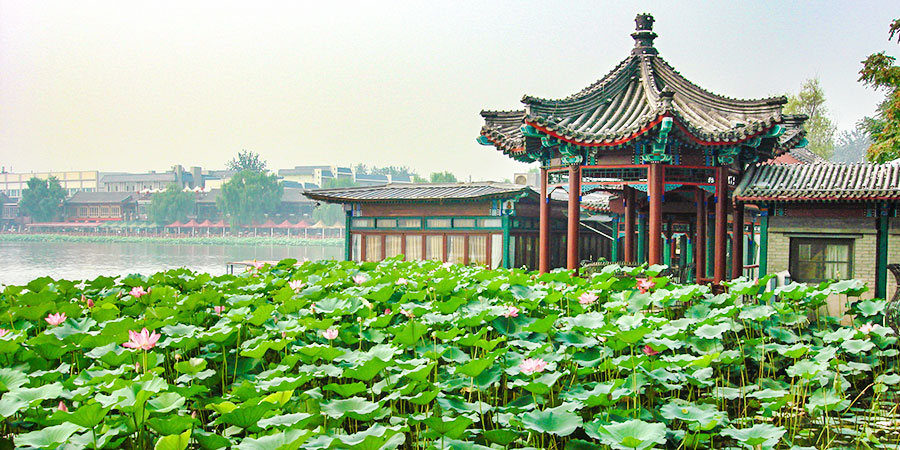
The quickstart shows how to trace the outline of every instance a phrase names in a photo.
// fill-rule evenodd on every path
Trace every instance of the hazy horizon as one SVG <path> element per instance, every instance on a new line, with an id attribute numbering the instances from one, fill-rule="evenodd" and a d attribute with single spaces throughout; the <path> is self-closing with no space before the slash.
<path id="1" fill-rule="evenodd" d="M 872 115 L 883 94 L 857 83 L 860 61 L 875 51 L 900 56 L 900 46 L 886 38 L 897 5 L 885 1 L 850 4 L 834 1 L 812 3 L 598 2 L 582 1 L 548 5 L 544 2 L 504 2 L 308 3 L 176 2 L 130 3 L 106 1 L 38 2 L 0 0 L 0 164 L 13 172 L 81 170 L 112 172 L 164 171 L 177 164 L 218 170 L 242 148 L 256 152 L 274 169 L 323 164 L 383 166 L 407 166 L 421 174 L 449 170 L 462 179 L 503 179 L 530 168 L 474 141 L 482 124 L 481 109 L 517 109 L 524 94 L 550 98 L 566 97 L 604 76 L 631 51 L 635 13 L 653 13 L 660 55 L 693 82 L 710 91 L 731 97 L 756 98 L 797 92 L 805 79 L 818 76 L 827 97 L 827 106 L 840 131 L 849 129 L 863 116 Z"/>

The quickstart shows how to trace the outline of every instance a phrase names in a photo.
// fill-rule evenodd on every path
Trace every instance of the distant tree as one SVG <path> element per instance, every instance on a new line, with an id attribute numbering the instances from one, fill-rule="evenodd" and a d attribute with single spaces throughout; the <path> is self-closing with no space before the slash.
<path id="1" fill-rule="evenodd" d="M 229 219 L 231 225 L 249 224 L 253 221 L 264 221 L 265 214 L 274 214 L 281 202 L 284 188 L 275 175 L 271 175 L 250 170 L 243 170 L 235 175 L 227 182 L 222 185 L 220 194 L 216 201 L 217 206 Z"/>
<path id="2" fill-rule="evenodd" d="M 162 192 L 153 195 L 148 210 L 149 219 L 159 225 L 164 225 L 172 223 L 176 221 L 186 221 L 188 214 L 194 211 L 195 197 L 193 193 L 181 191 L 176 184 L 171 184 Z"/>
<path id="3" fill-rule="evenodd" d="M 831 159 L 832 162 L 846 163 L 861 162 L 865 160 L 866 155 L 866 151 L 872 143 L 868 133 L 861 123 L 855 129 L 842 131 L 838 136 L 834 153 Z"/>
<path id="4" fill-rule="evenodd" d="M 863 123 L 873 142 L 867 152 L 867 158 L 871 161 L 881 163 L 900 158 L 900 67 L 894 65 L 895 57 L 887 56 L 883 51 L 869 56 L 863 62 L 859 80 L 871 87 L 878 89 L 883 89 L 887 92 L 885 100 L 878 106 L 875 117 L 868 117 L 863 119 Z M 889 40 L 893 40 L 895 36 L 900 44 L 900 19 L 894 19 L 889 28 Z"/>
<path id="5" fill-rule="evenodd" d="M 326 225 L 331 226 L 341 223 L 345 216 L 342 205 L 334 204 L 326 204 L 324 203 L 319 205 L 313 210 L 312 219 L 316 223 L 320 221 L 324 222 Z"/>
<path id="6" fill-rule="evenodd" d="M 834 150 L 834 136 L 836 132 L 836 128 L 832 120 L 827 116 L 828 112 L 825 104 L 826 100 L 824 92 L 821 87 L 818 78 L 813 78 L 805 81 L 799 93 L 795 96 L 790 96 L 783 110 L 785 114 L 804 114 L 809 117 L 804 126 L 807 131 L 808 146 L 809 150 L 826 159 L 830 158 Z"/>
<path id="7" fill-rule="evenodd" d="M 355 166 L 354 165 L 354 170 L 357 174 L 361 174 L 366 175 L 364 174 L 369 174 L 369 170 L 367 166 L 367 165 L 360 163 Z"/>
<path id="8" fill-rule="evenodd" d="M 266 172 L 267 168 L 267 163 L 261 159 L 259 154 L 248 150 L 241 150 L 236 157 L 229 161 L 227 165 L 228 170 L 232 170 L 238 172 L 245 170 L 262 173 Z"/>
<path id="9" fill-rule="evenodd" d="M 429 181 L 417 174 L 413 174 L 412 181 L 415 183 L 426 183 Z"/>
<path id="10" fill-rule="evenodd" d="M 455 175 L 448 171 L 442 172 L 434 172 L 430 174 L 430 183 L 452 183 L 458 181 Z"/>
<path id="11" fill-rule="evenodd" d="M 411 180 L 417 174 L 406 166 L 388 166 L 386 167 L 372 167 L 371 173 L 375 175 L 382 175 L 394 177 L 409 177 Z"/>
<path id="12" fill-rule="evenodd" d="M 54 177 L 50 177 L 46 180 L 35 177 L 33 177 L 27 181 L 27 187 L 22 193 L 22 197 L 19 203 L 20 214 L 24 216 L 30 216 L 35 222 L 44 222 L 51 221 L 61 215 L 63 202 L 66 197 L 66 192 L 62 187 L 58 179 Z"/>
<path id="13" fill-rule="evenodd" d="M 337 178 L 330 178 L 324 181 L 322 188 L 335 188 L 352 187 L 357 185 L 352 179 L 344 177 Z"/>

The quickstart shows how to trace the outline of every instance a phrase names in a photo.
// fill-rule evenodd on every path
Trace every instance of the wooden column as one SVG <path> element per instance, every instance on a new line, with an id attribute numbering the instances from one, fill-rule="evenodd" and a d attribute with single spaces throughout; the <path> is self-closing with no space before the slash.
<path id="1" fill-rule="evenodd" d="M 642 213 L 638 214 L 637 249 L 637 254 L 635 260 L 639 265 L 647 262 L 647 238 L 648 234 L 647 219 L 647 214 Z"/>
<path id="2" fill-rule="evenodd" d="M 695 279 L 698 280 L 706 276 L 705 268 L 706 266 L 706 223 L 707 219 L 706 206 L 706 197 L 705 192 L 698 187 L 695 192 L 696 212 L 696 224 L 695 229 L 696 233 L 695 242 Z"/>
<path id="3" fill-rule="evenodd" d="M 768 226 L 770 209 L 767 205 L 760 208 L 760 235 L 759 256 L 758 265 L 759 263 L 758 278 L 764 277 L 767 273 L 768 247 Z"/>
<path id="4" fill-rule="evenodd" d="M 616 216 L 612 222 L 612 236 L 613 238 L 611 242 L 611 252 L 610 262 L 617 262 L 619 259 L 619 249 L 618 251 L 619 235 L 618 227 L 619 221 L 619 216 Z"/>
<path id="5" fill-rule="evenodd" d="M 727 246 L 725 241 L 728 239 L 727 232 L 728 197 L 727 174 L 727 167 L 719 166 L 716 171 L 715 237 L 714 246 L 715 244 L 713 283 L 718 284 L 725 280 L 726 274 Z"/>
<path id="6" fill-rule="evenodd" d="M 580 213 L 581 176 L 579 164 L 569 166 L 569 187 L 568 210 L 567 247 L 567 270 L 574 270 L 577 276 L 579 266 L 579 241 L 578 236 Z"/>
<path id="7" fill-rule="evenodd" d="M 540 194 L 541 198 L 540 203 L 539 243 L 539 273 L 549 273 L 550 267 L 550 200 L 548 194 L 548 171 L 546 167 L 541 167 L 540 172 L 541 179 Z"/>
<path id="8" fill-rule="evenodd" d="M 662 222 L 663 173 L 663 166 L 660 164 L 650 164 L 648 170 L 648 185 L 649 219 L 648 243 L 649 248 L 648 263 L 651 265 L 662 263 L 662 250 L 661 246 Z"/>
<path id="9" fill-rule="evenodd" d="M 744 210 L 743 203 L 735 201 L 732 216 L 732 252 L 731 256 L 732 260 L 732 279 L 738 278 L 743 275 L 744 256 L 743 255 L 744 228 Z"/>
<path id="10" fill-rule="evenodd" d="M 622 261 L 627 262 L 631 262 L 636 261 L 634 250 L 634 239 L 636 216 L 635 193 L 633 188 L 626 186 L 624 187 L 625 201 L 624 239 L 623 246 L 623 254 Z"/>
<path id="11" fill-rule="evenodd" d="M 889 229 L 889 206 L 886 204 L 877 205 L 876 234 L 875 286 L 874 295 L 877 298 L 886 299 L 887 289 L 887 270 L 889 243 L 888 239 Z"/>

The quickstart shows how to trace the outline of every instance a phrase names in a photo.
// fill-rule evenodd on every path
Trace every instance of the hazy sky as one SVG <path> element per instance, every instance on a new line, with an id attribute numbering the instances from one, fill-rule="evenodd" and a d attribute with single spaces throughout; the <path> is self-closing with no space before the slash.
<path id="1" fill-rule="evenodd" d="M 501 179 L 528 168 L 475 141 L 481 126 L 480 109 L 518 109 L 523 93 L 553 99 L 570 95 L 603 76 L 631 51 L 635 13 L 650 12 L 655 16 L 656 45 L 661 55 L 687 78 L 716 93 L 747 99 L 797 91 L 805 79 L 818 76 L 828 98 L 828 107 L 840 130 L 850 128 L 861 116 L 870 115 L 883 95 L 856 82 L 862 58 L 879 50 L 900 57 L 900 46 L 887 40 L 888 23 L 898 14 L 897 2 L 837 1 L 652 2 L 600 1 L 561 2 L 535 1 L 290 2 L 164 1 L 0 1 L 0 165 L 15 171 L 66 170 L 136 171 L 165 170 L 175 164 L 220 168 L 242 148 L 259 152 L 272 169 L 311 164 L 407 165 L 423 174 L 448 169 L 462 178 Z"/>

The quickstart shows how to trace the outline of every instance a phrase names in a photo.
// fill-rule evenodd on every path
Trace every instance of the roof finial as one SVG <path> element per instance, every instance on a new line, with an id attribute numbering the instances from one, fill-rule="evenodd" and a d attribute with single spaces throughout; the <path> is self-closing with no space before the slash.
<path id="1" fill-rule="evenodd" d="M 635 41 L 635 47 L 632 53 L 637 55 L 644 54 L 648 54 L 653 55 L 657 54 L 657 50 L 653 46 L 653 40 L 658 36 L 652 30 L 654 20 L 653 16 L 647 13 L 637 14 L 635 19 L 636 27 L 636 31 L 630 35 Z"/>

